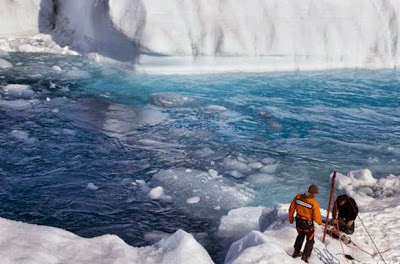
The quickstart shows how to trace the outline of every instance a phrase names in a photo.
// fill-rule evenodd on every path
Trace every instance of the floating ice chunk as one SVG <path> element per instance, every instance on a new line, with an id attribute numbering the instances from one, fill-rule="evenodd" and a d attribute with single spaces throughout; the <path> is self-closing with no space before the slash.
<path id="1" fill-rule="evenodd" d="M 1 100 L 0 98 L 0 107 L 7 108 L 15 110 L 20 110 L 20 111 L 24 110 L 28 110 L 32 108 L 33 104 L 29 101 L 20 99 L 16 100 Z"/>
<path id="2" fill-rule="evenodd" d="M 18 130 L 12 130 L 10 134 L 15 138 L 22 141 L 25 141 L 29 139 L 29 135 L 26 131 Z"/>
<path id="3" fill-rule="evenodd" d="M 221 112 L 229 110 L 223 106 L 215 105 L 210 105 L 205 108 L 208 110 Z"/>
<path id="4" fill-rule="evenodd" d="M 51 67 L 53 68 L 52 69 L 57 72 L 62 72 L 62 70 L 59 66 L 55 65 Z"/>
<path id="5" fill-rule="evenodd" d="M 217 171 L 213 169 L 209 169 L 208 172 L 211 177 L 215 179 L 219 178 L 218 177 L 218 171 Z"/>
<path id="6" fill-rule="evenodd" d="M 233 171 L 229 171 L 228 174 L 235 178 L 238 178 L 236 179 L 247 177 L 236 170 L 231 170 Z"/>
<path id="7" fill-rule="evenodd" d="M 20 141 L 22 141 L 29 144 L 33 143 L 37 140 L 34 138 L 29 137 L 29 136 L 28 132 L 21 130 L 12 130 L 10 133 L 11 136 L 16 139 Z"/>
<path id="8" fill-rule="evenodd" d="M 195 196 L 199 196 L 201 200 L 199 204 L 204 207 L 209 208 L 213 208 L 216 206 L 221 206 L 221 208 L 228 209 L 246 205 L 254 199 L 254 190 L 243 185 L 238 185 L 230 184 L 223 179 L 218 178 L 216 179 L 210 177 L 209 173 L 204 171 L 192 170 L 192 172 L 186 172 L 186 168 L 179 168 L 175 169 L 170 169 L 161 171 L 153 176 L 153 180 L 162 183 L 164 187 L 170 189 L 172 193 L 177 196 L 173 199 L 182 203 L 186 203 L 186 199 L 193 196 L 193 192 L 194 186 L 197 191 Z M 174 191 L 179 191 L 180 192 L 175 194 Z"/>
<path id="9" fill-rule="evenodd" d="M 275 171 L 276 171 L 278 167 L 278 163 L 274 164 L 268 165 L 266 165 L 261 168 L 260 171 L 266 173 L 275 173 Z"/>
<path id="10" fill-rule="evenodd" d="M 214 151 L 207 147 L 196 151 L 195 150 L 195 155 L 199 156 L 200 157 L 206 157 L 211 155 L 215 152 Z"/>
<path id="11" fill-rule="evenodd" d="M 124 178 L 121 180 L 121 184 L 126 185 L 131 185 L 133 183 L 137 184 L 130 178 Z"/>
<path id="12" fill-rule="evenodd" d="M 238 171 L 242 173 L 246 173 L 251 171 L 251 169 L 247 164 L 242 161 L 240 161 L 237 159 L 236 159 L 228 157 L 223 160 L 223 165 L 225 168 Z"/>
<path id="13" fill-rule="evenodd" d="M 256 185 L 261 185 L 269 183 L 273 181 L 274 181 L 274 177 L 272 175 L 264 173 L 256 173 L 247 177 L 247 180 L 252 183 Z"/>
<path id="14" fill-rule="evenodd" d="M 147 183 L 143 180 L 135 180 L 136 183 L 142 186 L 145 186 L 146 184 Z"/>
<path id="15" fill-rule="evenodd" d="M 100 188 L 94 184 L 90 182 L 90 183 L 87 184 L 87 188 L 91 190 L 97 190 Z"/>
<path id="16" fill-rule="evenodd" d="M 46 102 L 50 102 L 51 100 L 51 98 L 47 97 L 46 96 L 46 100 L 45 98 Z"/>
<path id="17" fill-rule="evenodd" d="M 216 206 L 215 205 L 214 210 L 221 210 L 221 206 Z"/>
<path id="18" fill-rule="evenodd" d="M 154 200 L 158 200 L 171 201 L 171 197 L 167 195 L 164 194 L 164 188 L 160 186 L 153 188 L 148 194 L 150 198 Z"/>
<path id="19" fill-rule="evenodd" d="M 68 129 L 64 128 L 63 130 L 62 128 L 62 133 L 66 135 L 73 136 L 77 135 L 76 134 L 76 130 Z"/>
<path id="20" fill-rule="evenodd" d="M 251 162 L 253 163 L 249 163 L 248 166 L 253 169 L 259 169 L 263 167 L 263 164 L 260 162 Z"/>
<path id="21" fill-rule="evenodd" d="M 89 72 L 83 70 L 75 69 L 71 69 L 73 70 L 69 70 L 65 75 L 69 78 L 74 79 L 81 79 L 90 78 L 91 76 Z"/>
<path id="22" fill-rule="evenodd" d="M 159 186 L 160 187 L 156 187 L 152 189 L 149 193 L 150 198 L 154 199 L 156 200 L 161 198 L 164 194 L 164 190 L 163 188 Z"/>
<path id="23" fill-rule="evenodd" d="M 275 164 L 276 162 L 276 160 L 272 158 L 268 157 L 263 159 L 260 161 L 264 164 L 268 165 Z"/>
<path id="24" fill-rule="evenodd" d="M 150 94 L 148 98 L 149 102 L 154 105 L 169 108 L 186 106 L 189 103 L 193 102 L 193 99 L 187 96 L 182 95 L 174 93 L 153 93 L 155 94 Z"/>
<path id="25" fill-rule="evenodd" d="M 247 159 L 246 160 L 243 156 L 239 155 L 237 158 L 237 160 L 241 162 L 246 163 L 248 162 Z"/>
<path id="26" fill-rule="evenodd" d="M 49 85 L 50 90 L 51 89 L 55 89 L 57 85 L 54 83 L 53 84 L 50 80 Z"/>
<path id="27" fill-rule="evenodd" d="M 4 59 L 0 58 L 0 69 L 5 69 L 13 67 L 13 64 Z"/>
<path id="28" fill-rule="evenodd" d="M 228 238 L 232 240 L 236 240 L 242 237 L 252 230 L 259 230 L 259 218 L 265 208 L 266 207 L 242 207 L 229 211 L 227 215 L 222 216 L 220 224 L 218 228 L 217 234 L 219 237 Z"/>
<path id="29" fill-rule="evenodd" d="M 2 88 L 6 94 L 14 97 L 21 98 L 27 98 L 32 97 L 35 93 L 31 88 L 29 85 L 13 84 L 8 84 Z"/>
<path id="30" fill-rule="evenodd" d="M 200 202 L 201 198 L 198 196 L 193 196 L 195 197 L 188 198 L 186 201 L 187 204 L 194 204 Z"/>

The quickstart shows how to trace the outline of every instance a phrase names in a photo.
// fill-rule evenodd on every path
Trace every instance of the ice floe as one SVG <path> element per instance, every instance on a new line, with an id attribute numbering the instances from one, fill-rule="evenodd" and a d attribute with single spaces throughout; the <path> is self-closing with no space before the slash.
<path id="1" fill-rule="evenodd" d="M 175 93 L 153 93 L 155 94 L 150 94 L 148 97 L 149 102 L 154 105 L 169 108 L 177 107 L 181 107 L 185 106 L 190 103 L 193 102 L 193 99 L 187 96 Z"/>

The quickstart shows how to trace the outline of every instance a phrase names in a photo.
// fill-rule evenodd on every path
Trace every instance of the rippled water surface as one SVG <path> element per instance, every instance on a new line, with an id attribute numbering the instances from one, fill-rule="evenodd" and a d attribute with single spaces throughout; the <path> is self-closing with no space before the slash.
<path id="1" fill-rule="evenodd" d="M 321 189 L 321 204 L 327 199 L 330 173 L 335 170 L 345 174 L 352 170 L 369 168 L 375 177 L 384 177 L 390 174 L 399 174 L 400 134 L 400 74 L 395 71 L 356 70 L 284 73 L 206 75 L 192 76 L 157 76 L 140 74 L 94 64 L 78 57 L 69 57 L 41 54 L 31 55 L 15 53 L 6 58 L 16 66 L 8 70 L 0 70 L 0 216 L 25 222 L 57 226 L 87 237 L 110 233 L 118 234 L 128 243 L 135 246 L 148 245 L 145 235 L 152 231 L 175 232 L 179 227 L 200 237 L 215 259 L 220 259 L 218 252 L 225 246 L 216 244 L 214 236 L 220 217 L 232 208 L 250 205 L 272 206 L 277 203 L 289 203 L 294 194 L 302 191 L 311 183 L 317 183 Z M 34 93 L 13 93 L 4 88 L 9 84 L 28 84 Z M 163 186 L 167 199 L 151 199 L 147 194 L 155 186 Z M 193 204 L 185 203 L 192 196 L 200 196 L 200 202 Z M 211 176 L 198 180 L 196 172 Z M 64 70 L 60 73 L 50 67 L 57 65 Z"/>

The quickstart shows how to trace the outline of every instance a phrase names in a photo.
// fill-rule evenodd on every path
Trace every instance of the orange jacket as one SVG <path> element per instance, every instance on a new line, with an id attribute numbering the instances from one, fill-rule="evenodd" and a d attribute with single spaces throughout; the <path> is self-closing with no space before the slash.
<path id="1" fill-rule="evenodd" d="M 291 203 L 289 210 L 289 215 L 288 215 L 290 223 L 293 223 L 294 218 L 294 214 L 295 210 L 297 214 L 298 215 L 311 220 L 314 220 L 317 224 L 322 225 L 320 209 L 319 203 L 313 198 L 305 195 L 306 194 L 297 194 Z"/>

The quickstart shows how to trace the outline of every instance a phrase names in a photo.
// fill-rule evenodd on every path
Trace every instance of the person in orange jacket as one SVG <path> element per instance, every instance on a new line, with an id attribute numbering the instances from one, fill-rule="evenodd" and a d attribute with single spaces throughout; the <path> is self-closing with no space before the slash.
<path id="1" fill-rule="evenodd" d="M 294 246 L 294 252 L 292 255 L 293 259 L 302 256 L 302 260 L 308 263 L 313 247 L 314 242 L 315 228 L 313 223 L 314 221 L 321 226 L 322 224 L 320 209 L 319 203 L 314 199 L 317 195 L 319 191 L 316 185 L 313 184 L 309 186 L 307 193 L 301 194 L 297 194 L 294 198 L 290 205 L 288 217 L 289 217 L 289 222 L 293 224 L 294 218 L 294 214 L 296 211 L 296 227 L 298 234 Z M 306 244 L 303 253 L 301 253 L 301 249 L 305 236 L 307 239 Z"/>

